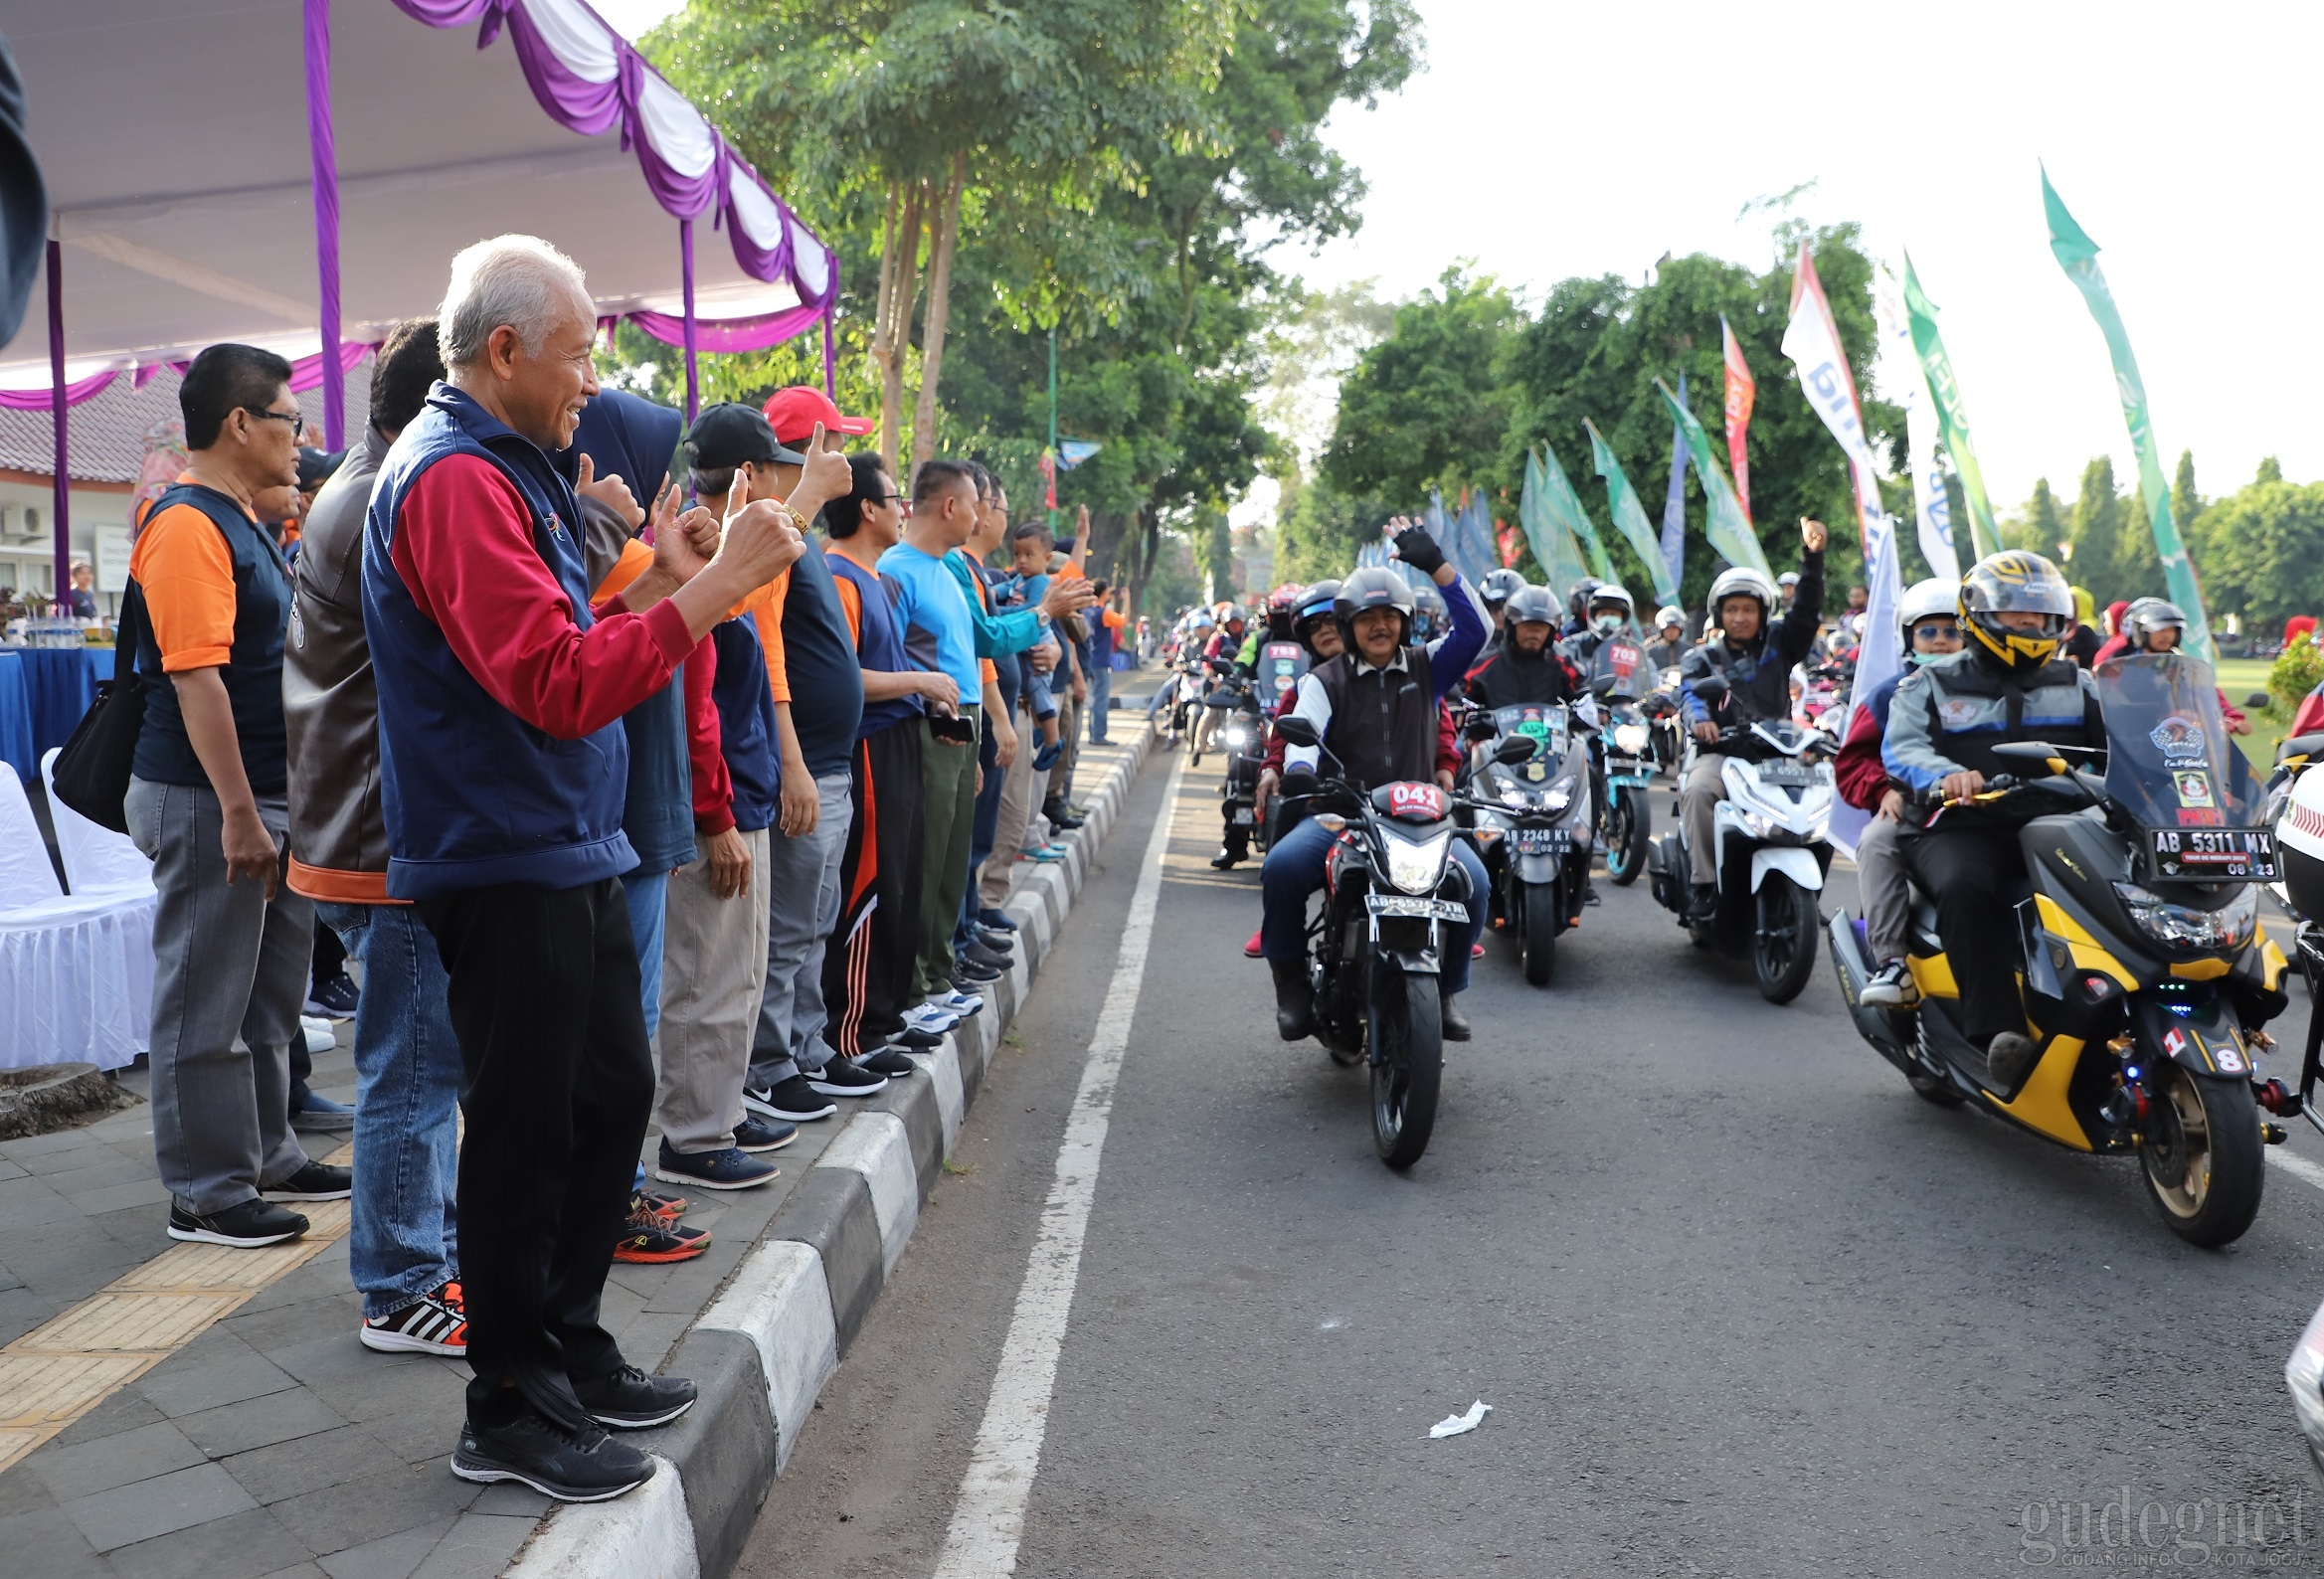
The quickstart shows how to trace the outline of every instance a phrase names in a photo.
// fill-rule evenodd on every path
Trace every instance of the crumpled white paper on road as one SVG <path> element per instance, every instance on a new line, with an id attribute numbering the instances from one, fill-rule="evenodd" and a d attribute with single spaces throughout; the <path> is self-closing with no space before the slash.
<path id="1" fill-rule="evenodd" d="M 1473 1431 L 1480 1426 L 1486 1414 L 1494 1407 L 1480 1400 L 1474 1402 L 1466 1413 L 1450 1416 L 1434 1425 L 1428 1434 L 1432 1440 L 1452 1437 Z"/>

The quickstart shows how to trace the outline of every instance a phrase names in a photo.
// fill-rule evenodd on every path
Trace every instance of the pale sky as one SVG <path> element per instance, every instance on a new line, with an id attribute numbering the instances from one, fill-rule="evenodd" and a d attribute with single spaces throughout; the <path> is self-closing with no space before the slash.
<path id="1" fill-rule="evenodd" d="M 1537 299 L 1561 277 L 1610 272 L 1638 280 L 1663 253 L 1706 252 L 1764 267 L 1773 258 L 1767 219 L 1735 220 L 1746 201 L 1815 180 L 1795 211 L 1816 222 L 1860 221 L 1875 257 L 1911 257 L 1940 314 L 1996 509 L 2014 510 L 2041 474 L 2068 498 L 2088 457 L 2111 451 L 2127 487 L 2133 464 L 2102 339 L 2047 246 L 2037 160 L 2094 240 L 2137 352 L 2167 469 L 2191 445 L 2204 492 L 2227 492 L 2273 452 L 2296 481 L 2324 475 L 2324 423 L 2311 390 L 2324 363 L 2324 319 L 2313 300 L 2324 227 L 2314 156 L 2324 7 L 2302 4 L 1955 0 L 1937 7 L 1789 0 L 1582 7 L 1494 0 L 1421 0 L 1428 69 L 1375 110 L 1343 109 L 1329 134 L 1371 185 L 1358 237 L 1278 262 L 1322 284 L 1375 275 L 1384 296 L 1407 296 L 1462 259 Z M 665 0 L 594 0 L 609 19 L 632 34 L 676 8 Z"/>

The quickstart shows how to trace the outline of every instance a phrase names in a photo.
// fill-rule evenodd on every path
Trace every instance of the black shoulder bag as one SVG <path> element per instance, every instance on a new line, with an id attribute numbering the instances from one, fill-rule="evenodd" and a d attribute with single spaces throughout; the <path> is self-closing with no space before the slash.
<path id="1" fill-rule="evenodd" d="M 137 669 L 147 623 L 141 591 L 133 581 L 124 596 L 115 641 L 114 679 L 98 684 L 96 699 L 60 751 L 51 770 L 55 797 L 88 819 L 117 832 L 127 833 L 124 803 L 147 703 L 147 681 Z"/>

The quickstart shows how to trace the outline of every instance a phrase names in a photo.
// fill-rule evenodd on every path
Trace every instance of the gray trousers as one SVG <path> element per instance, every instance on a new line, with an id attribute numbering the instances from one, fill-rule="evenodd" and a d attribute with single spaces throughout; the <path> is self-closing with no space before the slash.
<path id="1" fill-rule="evenodd" d="M 839 917 L 841 867 L 852 817 L 850 771 L 816 779 L 819 813 L 815 830 L 800 838 L 787 837 L 778 828 L 770 832 L 766 978 L 750 1060 L 749 1085 L 762 1088 L 825 1066 L 833 1054 L 821 1036 L 827 1017 L 821 982 L 825 944 Z"/>
<path id="2" fill-rule="evenodd" d="M 160 1178 L 181 1208 L 208 1216 L 244 1203 L 295 1173 L 308 1160 L 289 1127 L 289 1045 L 299 1026 L 313 946 L 314 904 L 278 882 L 272 902 L 255 881 L 228 882 L 222 845 L 223 807 L 210 788 L 159 784 L 132 778 L 124 806 L 131 839 L 154 863 L 157 906 L 150 1058 L 155 1152 Z M 260 798 L 260 816 L 282 850 L 287 836 L 286 800 Z"/>
<path id="3" fill-rule="evenodd" d="M 1905 956 L 1909 924 L 1908 884 L 1900 847 L 1900 824 L 1875 816 L 1860 836 L 1856 856 L 1859 872 L 1860 897 L 1866 926 L 1869 953 L 1875 967 Z"/>
<path id="4" fill-rule="evenodd" d="M 659 1011 L 654 1047 L 658 1065 L 653 1122 L 674 1152 L 692 1154 L 728 1149 L 743 1113 L 741 1102 L 768 960 L 770 829 L 742 832 L 753 862 L 750 880 L 742 894 L 722 900 L 711 889 L 706 855 L 671 873 L 666 896 Z"/>
<path id="5" fill-rule="evenodd" d="M 1721 776 L 1726 759 L 1717 753 L 1699 752 L 1687 775 L 1681 793 L 1681 812 L 1689 848 L 1692 881 L 1698 886 L 1716 883 L 1714 817 L 1715 804 L 1726 797 Z"/>

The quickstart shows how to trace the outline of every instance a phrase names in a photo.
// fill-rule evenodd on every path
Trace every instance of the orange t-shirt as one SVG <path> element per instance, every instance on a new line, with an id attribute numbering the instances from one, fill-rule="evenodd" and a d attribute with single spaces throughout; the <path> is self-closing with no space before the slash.
<path id="1" fill-rule="evenodd" d="M 130 574 L 140 589 L 165 673 L 176 673 L 225 666 L 231 658 L 238 608 L 231 548 L 211 518 L 192 505 L 177 504 L 150 516 L 140 531 L 131 553 Z"/>

